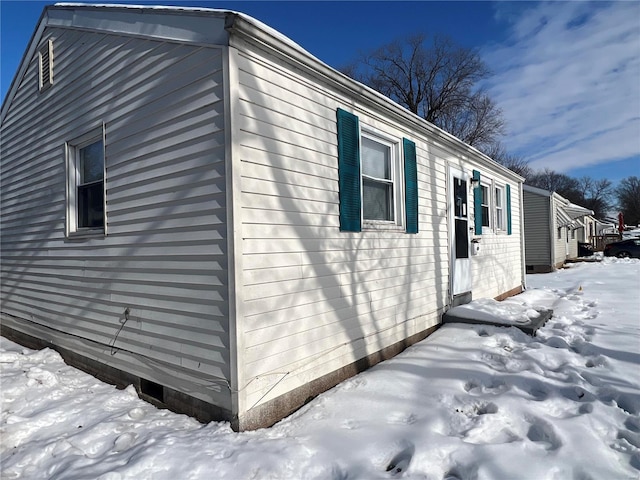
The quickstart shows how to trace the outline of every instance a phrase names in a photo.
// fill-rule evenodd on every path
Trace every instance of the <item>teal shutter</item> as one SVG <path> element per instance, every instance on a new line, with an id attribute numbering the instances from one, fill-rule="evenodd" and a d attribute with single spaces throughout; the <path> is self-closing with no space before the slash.
<path id="1" fill-rule="evenodd" d="M 477 187 L 474 188 L 474 231 L 476 235 L 482 235 L 482 190 L 480 186 L 480 172 L 476 170 L 473 170 L 473 179 L 477 181 Z"/>
<path id="2" fill-rule="evenodd" d="M 339 194 L 340 231 L 361 232 L 361 193 L 360 170 L 359 131 L 358 117 L 338 107 L 337 114 Z"/>
<path id="3" fill-rule="evenodd" d="M 406 233 L 414 234 L 418 233 L 418 190 L 417 171 L 416 148 L 414 141 L 403 138 L 404 163 L 405 183 L 405 200 L 406 222 Z"/>
<path id="4" fill-rule="evenodd" d="M 507 234 L 510 235 L 512 234 L 512 229 L 511 206 L 511 191 L 510 186 L 508 183 L 506 186 L 506 204 L 507 226 Z"/>

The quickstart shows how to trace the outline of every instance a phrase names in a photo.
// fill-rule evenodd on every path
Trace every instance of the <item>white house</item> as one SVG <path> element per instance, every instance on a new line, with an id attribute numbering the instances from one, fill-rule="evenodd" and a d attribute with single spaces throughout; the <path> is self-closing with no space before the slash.
<path id="1" fill-rule="evenodd" d="M 503 298 L 521 292 L 524 280 L 521 178 L 467 145 L 323 63 L 274 30 L 243 14 L 205 9 L 112 5 L 59 4 L 45 8 L 1 109 L 2 334 L 26 345 L 54 346 L 70 362 L 117 384 L 133 383 L 143 397 L 205 420 L 228 419 L 237 430 L 271 425 L 321 391 L 420 340 L 436 328 L 448 307 L 479 297 Z"/>
<path id="2" fill-rule="evenodd" d="M 526 272 L 531 273 L 542 273 L 551 271 L 562 266 L 567 259 L 577 258 L 578 254 L 578 241 L 583 241 L 585 226 L 584 218 L 593 215 L 592 211 L 570 202 L 559 194 L 528 185 L 523 186 L 524 213 L 525 251 Z"/>

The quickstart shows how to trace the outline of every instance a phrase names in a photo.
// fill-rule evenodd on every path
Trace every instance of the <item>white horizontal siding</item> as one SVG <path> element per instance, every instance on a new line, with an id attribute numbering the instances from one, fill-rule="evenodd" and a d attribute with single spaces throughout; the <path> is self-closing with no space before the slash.
<path id="1" fill-rule="evenodd" d="M 399 126 L 379 112 L 374 112 L 312 78 L 308 78 L 276 60 L 243 45 L 238 54 L 239 95 L 237 124 L 240 132 L 236 154 L 240 156 L 243 307 L 242 327 L 244 347 L 246 407 L 250 408 L 436 324 L 448 301 L 449 276 L 446 163 L 454 161 L 470 171 L 471 165 L 423 134 Z M 419 194 L 419 235 L 393 231 L 339 232 L 336 108 L 352 108 L 362 123 L 401 141 L 405 137 L 415 141 L 417 149 Z M 483 258 L 490 262 L 480 266 L 494 279 L 483 292 L 496 296 L 521 284 L 521 263 L 518 185 L 512 182 L 513 236 L 497 235 L 494 244 L 488 244 Z M 510 269 L 505 278 L 500 278 L 500 262 L 503 249 L 509 258 L 502 269 Z"/>
<path id="2" fill-rule="evenodd" d="M 490 232 L 477 236 L 480 242 L 479 254 L 471 256 L 472 272 L 473 277 L 472 290 L 473 298 L 493 298 L 519 287 L 522 286 L 522 270 L 523 254 L 521 244 L 521 235 L 522 229 L 521 220 L 520 197 L 518 185 L 500 175 L 493 172 L 487 172 L 479 166 L 475 166 L 474 169 L 480 169 L 482 179 L 493 181 L 495 185 L 504 186 L 510 184 L 510 196 L 512 232 L 510 236 L 506 231 L 496 231 L 492 223 Z M 473 194 L 470 198 L 473 207 Z M 492 202 L 491 207 L 493 212 L 494 206 Z M 506 203 L 504 207 L 506 217 Z M 491 222 L 496 221 L 491 217 Z"/>
<path id="3" fill-rule="evenodd" d="M 28 59 L 30 66 L 20 84 L 2 128 L 2 311 L 32 322 L 29 331 L 38 332 L 38 324 L 88 341 L 73 342 L 74 350 L 126 370 L 142 371 L 148 379 L 186 392 L 177 372 L 219 383 L 214 391 L 196 396 L 230 409 L 230 393 L 224 385 L 229 379 L 229 326 L 223 89 L 222 50 L 73 30 L 47 29 L 42 41 L 53 39 L 55 55 L 54 86 L 40 95 L 37 89 L 37 58 Z M 64 235 L 65 203 L 64 143 L 104 122 L 106 126 L 106 178 L 108 233 L 107 237 L 67 240 Z M 83 346 L 89 344 L 119 349 L 112 359 Z M 155 362 L 163 368 L 136 370 L 143 362 Z M 115 340 L 127 307 L 131 317 Z"/>
<path id="4" fill-rule="evenodd" d="M 554 252 L 553 265 L 556 266 L 563 264 L 568 257 L 569 250 L 568 239 L 569 232 L 567 230 L 566 226 L 560 227 L 560 239 L 558 236 L 558 232 L 557 209 L 561 207 L 558 200 L 552 196 L 550 206 L 551 204 L 550 215 L 552 216 L 554 228 L 553 229 L 551 238 L 554 243 Z"/>
<path id="5" fill-rule="evenodd" d="M 525 252 L 527 265 L 552 266 L 551 251 L 551 242 L 555 241 L 556 231 L 550 231 L 550 197 L 539 195 L 525 190 L 523 199 L 524 203 Z"/>

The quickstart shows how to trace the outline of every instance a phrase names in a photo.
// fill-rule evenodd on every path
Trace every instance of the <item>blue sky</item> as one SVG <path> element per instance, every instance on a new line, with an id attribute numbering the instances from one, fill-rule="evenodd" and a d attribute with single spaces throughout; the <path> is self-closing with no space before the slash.
<path id="1" fill-rule="evenodd" d="M 185 2 L 163 1 L 98 2 L 103 3 L 167 4 L 239 10 L 260 20 L 286 35 L 325 63 L 338 68 L 355 58 L 359 51 L 371 49 L 406 35 L 419 32 L 447 34 L 460 44 L 477 49 L 495 74 L 486 86 L 504 112 L 509 134 L 503 139 L 508 150 L 528 158 L 534 168 L 546 167 L 578 177 L 584 175 L 616 181 L 631 175 L 640 176 L 640 2 L 447 2 L 425 1 L 403 2 L 270 2 L 196 1 Z M 44 6 L 53 2 L 0 0 L 0 91 L 3 101 Z"/>

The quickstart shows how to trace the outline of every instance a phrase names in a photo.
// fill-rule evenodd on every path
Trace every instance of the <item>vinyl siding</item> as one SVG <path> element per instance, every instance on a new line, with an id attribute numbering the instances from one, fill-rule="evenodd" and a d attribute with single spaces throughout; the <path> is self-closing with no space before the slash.
<path id="1" fill-rule="evenodd" d="M 481 235 L 471 235 L 480 240 L 480 248 L 477 255 L 471 255 L 471 263 L 473 280 L 472 287 L 472 293 L 473 299 L 484 298 L 493 298 L 518 287 L 522 285 L 522 264 L 521 233 L 522 232 L 519 190 L 518 185 L 498 173 L 491 172 L 479 165 L 474 165 L 470 168 L 480 170 L 483 183 L 490 185 L 490 192 L 498 185 L 506 191 L 505 185 L 510 183 L 512 234 L 508 235 L 506 229 L 506 216 L 503 231 L 496 231 L 494 224 L 495 218 L 494 198 L 491 199 L 490 210 L 491 223 L 490 228 Z M 469 197 L 469 205 L 473 207 L 472 192 Z M 506 200 L 503 209 L 506 215 Z M 473 211 L 474 217 L 477 212 Z"/>
<path id="2" fill-rule="evenodd" d="M 54 86 L 40 94 L 37 89 L 37 54 L 31 59 L 2 126 L 2 208 L 2 312 L 30 321 L 16 324 L 31 334 L 51 336 L 73 348 L 76 352 L 229 409 L 229 340 L 223 87 L 222 50 L 132 37 L 48 27 L 40 41 L 54 40 Z M 106 129 L 106 187 L 108 236 L 70 240 L 65 238 L 65 143 L 105 122 Z M 120 333 L 126 307 L 132 313 Z M 181 376 L 195 381 L 187 391 Z"/>
<path id="3" fill-rule="evenodd" d="M 240 157 L 241 183 L 241 216 L 243 303 L 243 318 L 239 320 L 243 334 L 245 402 L 249 409 L 434 325 L 448 302 L 447 162 L 460 162 L 460 157 L 417 132 L 386 119 L 384 110 L 376 111 L 282 62 L 236 39 L 239 85 L 237 153 Z M 392 230 L 367 230 L 357 233 L 339 232 L 338 174 L 336 108 L 348 108 L 359 117 L 360 125 L 371 127 L 401 143 L 403 136 L 417 143 L 419 233 L 414 235 Z M 514 258 L 518 257 L 512 250 L 520 247 L 517 226 L 508 253 Z M 519 215 L 515 188 L 513 216 Z"/>
<path id="4" fill-rule="evenodd" d="M 525 190 L 523 193 L 524 207 L 525 254 L 526 258 L 526 265 L 541 265 L 551 266 L 551 243 L 557 236 L 556 231 L 550 231 L 550 197 L 539 195 Z M 562 245 L 562 252 L 564 252 L 564 245 Z"/>
<path id="5" fill-rule="evenodd" d="M 566 226 L 561 227 L 561 234 L 559 239 L 557 234 L 558 226 L 556 209 L 560 207 L 558 200 L 553 196 L 551 199 L 551 216 L 552 214 L 554 228 L 553 229 L 551 238 L 554 243 L 554 254 L 553 263 L 554 267 L 558 267 L 562 265 L 568 257 L 570 250 L 567 240 L 568 233 Z"/>

